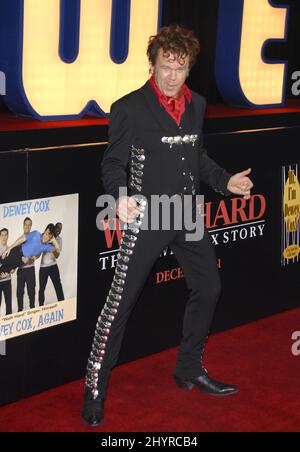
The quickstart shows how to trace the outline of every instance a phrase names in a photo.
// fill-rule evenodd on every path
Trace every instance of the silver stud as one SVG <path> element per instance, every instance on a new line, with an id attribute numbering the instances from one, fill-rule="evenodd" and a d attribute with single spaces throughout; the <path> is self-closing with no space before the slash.
<path id="1" fill-rule="evenodd" d="M 115 307 L 113 308 L 118 308 L 120 304 L 119 302 L 115 301 L 110 301 L 110 306 Z"/>
<path id="2" fill-rule="evenodd" d="M 115 301 L 111 299 L 109 295 L 106 297 L 106 303 L 111 303 Z"/>
<path id="3" fill-rule="evenodd" d="M 138 163 L 139 162 L 132 161 L 132 165 L 136 167 L 140 170 L 142 170 L 144 168 L 144 164 Z"/>
<path id="4" fill-rule="evenodd" d="M 117 275 L 121 278 L 126 278 L 126 273 L 120 272 L 116 269 L 115 271 L 116 275 Z"/>
<path id="5" fill-rule="evenodd" d="M 133 174 L 139 177 L 142 177 L 144 173 L 142 172 L 144 171 L 136 170 L 132 167 L 130 169 L 131 174 Z"/>
<path id="6" fill-rule="evenodd" d="M 173 137 L 169 137 L 168 139 L 168 143 L 170 146 L 171 149 L 174 143 L 174 138 Z"/>
<path id="7" fill-rule="evenodd" d="M 197 142 L 198 136 L 199 135 L 191 135 L 191 140 L 193 147 L 194 147 L 196 140 Z"/>
<path id="8" fill-rule="evenodd" d="M 115 300 L 120 301 L 121 301 L 122 297 L 120 295 L 116 294 L 114 294 L 110 289 L 109 294 L 109 295 L 115 299 Z"/>
<path id="9" fill-rule="evenodd" d="M 103 335 L 107 335 L 109 330 L 105 328 L 106 329 L 102 328 L 100 328 L 97 330 L 98 334 Z"/>
<path id="10" fill-rule="evenodd" d="M 133 254 L 133 250 L 129 249 L 121 249 L 121 253 L 123 253 L 127 255 L 128 256 L 132 255 Z"/>
<path id="11" fill-rule="evenodd" d="M 106 300 L 105 307 L 109 305 L 107 303 L 111 304 L 110 305 L 114 303 L 118 303 L 118 307 L 119 305 L 119 303 L 117 301 L 113 300 L 110 298 L 108 297 L 110 297 L 109 294 L 106 298 Z"/>
<path id="12" fill-rule="evenodd" d="M 138 184 L 142 184 L 142 180 L 139 178 L 135 176 L 132 176 L 132 179 L 136 181 Z"/>
<path id="13" fill-rule="evenodd" d="M 145 153 L 144 149 L 139 149 L 135 148 L 132 144 L 132 151 L 136 152 L 140 155 L 143 155 Z"/>
<path id="14" fill-rule="evenodd" d="M 137 228 L 133 227 L 132 227 L 130 224 L 129 227 L 132 232 L 132 233 L 137 234 L 141 231 Z"/>
<path id="15" fill-rule="evenodd" d="M 135 247 L 135 243 L 131 242 L 125 242 L 124 240 L 123 245 L 125 246 L 132 249 L 133 248 Z"/>
<path id="16" fill-rule="evenodd" d="M 106 319 L 107 317 L 109 321 L 110 320 L 112 323 L 114 321 L 115 317 L 111 315 L 106 315 Z"/>
<path id="17" fill-rule="evenodd" d="M 124 237 L 129 240 L 129 241 L 134 242 L 137 240 L 137 237 L 133 235 L 125 235 Z"/>
<path id="18" fill-rule="evenodd" d="M 136 184 L 131 180 L 129 183 L 129 184 L 131 188 L 135 188 L 140 192 L 142 191 L 142 187 L 141 186 Z"/>
<path id="19" fill-rule="evenodd" d="M 113 308 L 110 308 L 106 307 L 106 313 L 113 314 L 111 315 L 116 315 L 117 313 L 117 309 Z"/>
<path id="20" fill-rule="evenodd" d="M 116 285 L 115 284 L 113 281 L 112 286 L 117 293 L 122 293 L 124 289 Z"/>
<path id="21" fill-rule="evenodd" d="M 116 276 L 114 276 L 114 280 L 118 285 L 123 286 L 125 284 L 125 280 L 124 279 L 116 278 Z"/>
<path id="22" fill-rule="evenodd" d="M 94 400 L 98 397 L 99 393 L 99 391 L 97 390 L 93 390 L 92 392 Z"/>
<path id="23" fill-rule="evenodd" d="M 138 195 L 133 195 L 133 197 L 136 201 L 138 203 L 142 205 L 146 205 L 147 203 L 147 201 L 139 195 L 137 194 Z"/>
<path id="24" fill-rule="evenodd" d="M 135 155 L 134 157 L 138 159 L 138 161 L 142 162 L 145 161 L 146 157 L 143 155 Z"/>
<path id="25" fill-rule="evenodd" d="M 118 262 L 117 266 L 120 270 L 124 271 L 124 272 L 128 270 L 128 266 L 127 265 L 123 265 L 119 263 Z M 126 277 L 126 274 L 125 275 Z"/>
<path id="26" fill-rule="evenodd" d="M 121 255 L 120 258 L 121 259 L 126 263 L 128 263 L 130 259 L 128 256 L 125 256 Z"/>

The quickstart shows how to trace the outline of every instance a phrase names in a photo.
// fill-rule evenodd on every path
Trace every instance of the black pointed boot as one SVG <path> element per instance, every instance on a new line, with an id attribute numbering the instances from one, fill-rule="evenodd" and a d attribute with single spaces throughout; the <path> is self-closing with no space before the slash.
<path id="1" fill-rule="evenodd" d="M 105 399 L 99 395 L 94 399 L 92 391 L 89 387 L 85 386 L 84 393 L 84 399 L 83 406 L 81 414 L 82 419 L 88 426 L 93 427 L 97 427 L 103 422 L 104 418 L 104 403 Z"/>
<path id="2" fill-rule="evenodd" d="M 174 378 L 177 386 L 181 388 L 189 391 L 196 387 L 202 391 L 215 396 L 227 396 L 235 394 L 238 392 L 238 389 L 234 386 L 223 383 L 213 379 L 208 375 L 207 371 L 203 367 L 203 370 L 199 376 L 192 378 L 187 378 L 179 376 L 174 374 Z"/>

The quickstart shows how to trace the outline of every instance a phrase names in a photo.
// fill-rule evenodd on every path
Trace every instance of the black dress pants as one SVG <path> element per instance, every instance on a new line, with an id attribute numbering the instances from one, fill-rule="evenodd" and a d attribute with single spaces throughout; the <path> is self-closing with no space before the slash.
<path id="1" fill-rule="evenodd" d="M 47 267 L 40 267 L 39 274 L 39 306 L 43 306 L 45 299 L 45 291 L 48 279 L 50 277 L 54 287 L 58 301 L 64 301 L 64 295 L 60 275 L 59 269 L 57 264 Z"/>
<path id="2" fill-rule="evenodd" d="M 35 307 L 35 294 L 36 284 L 35 267 L 33 266 L 31 267 L 19 267 L 17 273 L 17 296 L 18 310 L 19 312 L 23 311 L 24 307 L 24 300 L 25 284 L 27 287 L 27 291 L 31 310 Z"/>
<path id="3" fill-rule="evenodd" d="M 202 354 L 221 289 L 221 284 L 214 247 L 210 236 L 206 229 L 202 239 L 197 241 L 187 241 L 185 235 L 186 231 L 140 230 L 137 234 L 128 230 L 123 232 L 121 245 L 112 285 L 97 323 L 92 349 L 88 362 L 86 380 L 86 385 L 92 389 L 95 397 L 99 395 L 106 397 L 109 378 L 111 369 L 117 362 L 127 321 L 134 306 L 137 301 L 153 265 L 167 245 L 172 249 L 184 273 L 189 292 L 184 315 L 182 337 L 173 374 L 184 377 L 195 377 L 200 375 L 202 370 Z"/>
<path id="4" fill-rule="evenodd" d="M 4 293 L 4 297 L 6 306 L 6 315 L 12 314 L 12 291 L 11 280 L 7 280 L 9 281 L 4 281 L 0 282 L 0 307 L 2 303 L 2 296 Z"/>

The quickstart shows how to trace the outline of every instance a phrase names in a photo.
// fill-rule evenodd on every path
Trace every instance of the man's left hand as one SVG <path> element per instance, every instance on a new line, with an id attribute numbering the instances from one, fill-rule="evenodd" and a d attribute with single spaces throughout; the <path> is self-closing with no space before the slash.
<path id="1" fill-rule="evenodd" d="M 230 192 L 235 193 L 233 194 L 242 195 L 246 200 L 250 199 L 251 191 L 252 187 L 253 189 L 253 184 L 249 177 L 247 177 L 251 172 L 251 168 L 236 174 L 231 177 L 228 183 L 227 188 Z"/>

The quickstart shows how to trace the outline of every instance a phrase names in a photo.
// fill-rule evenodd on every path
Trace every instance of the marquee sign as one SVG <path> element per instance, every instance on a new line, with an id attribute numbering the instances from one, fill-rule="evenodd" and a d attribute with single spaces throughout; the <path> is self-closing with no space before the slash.
<path id="1" fill-rule="evenodd" d="M 0 26 L 0 93 L 5 94 L 4 99 L 10 109 L 16 113 L 34 117 L 41 120 L 79 118 L 88 112 L 100 116 L 108 114 L 112 102 L 142 85 L 149 75 L 146 50 L 149 37 L 157 32 L 161 23 L 162 0 L 10 0 L 1 5 Z M 270 0 L 220 0 L 216 52 L 216 81 L 223 97 L 229 104 L 259 107 L 284 105 L 287 62 L 266 61 L 265 48 L 270 42 L 287 40 L 289 7 L 276 5 Z"/>
<path id="2" fill-rule="evenodd" d="M 157 33 L 160 17 L 161 0 L 10 0 L 1 5 L 1 18 L 2 38 L 6 35 L 8 39 L 0 44 L 0 68 L 6 75 L 7 86 L 5 100 L 10 108 L 17 113 L 32 116 L 38 119 L 63 119 L 80 117 L 89 111 L 102 116 L 109 112 L 112 102 L 143 84 L 147 78 L 149 67 L 146 56 L 146 50 L 149 36 Z"/>
<path id="3" fill-rule="evenodd" d="M 258 108 L 270 106 L 284 106 L 284 101 L 287 69 L 287 62 L 267 61 L 265 54 L 266 45 L 275 41 L 286 41 L 288 33 L 288 22 L 289 8 L 276 5 L 270 0 L 219 0 L 219 16 L 215 70 L 217 84 L 225 100 L 231 104 L 250 106 Z"/>

